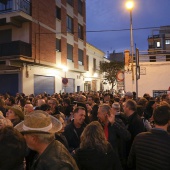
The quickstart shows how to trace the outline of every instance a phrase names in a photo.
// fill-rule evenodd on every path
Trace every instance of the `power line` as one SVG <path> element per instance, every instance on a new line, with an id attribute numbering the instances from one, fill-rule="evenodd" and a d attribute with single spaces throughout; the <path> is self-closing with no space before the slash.
<path id="1" fill-rule="evenodd" d="M 98 33 L 103 32 L 114 32 L 125 31 L 129 31 L 130 29 L 131 28 L 127 28 L 123 29 L 118 29 L 104 30 L 93 30 L 85 31 L 83 32 L 90 33 L 97 33 L 100 32 Z M 140 28 L 133 28 L 133 31 L 143 30 L 152 29 L 160 29 L 160 27 L 142 27 Z M 45 33 L 46 32 L 36 33 L 34 34 L 61 34 L 70 33 L 68 32 L 60 31 L 62 32 Z M 77 33 L 79 32 L 71 32 L 71 34 Z"/>
<path id="2" fill-rule="evenodd" d="M 129 28 L 125 29 L 120 29 L 106 30 L 94 30 L 86 31 L 86 33 L 90 32 L 88 33 L 95 32 L 111 32 L 124 31 L 128 31 L 131 29 Z M 133 28 L 134 32 L 136 30 L 140 30 L 153 29 L 157 29 L 161 27 L 142 27 L 140 28 Z"/>

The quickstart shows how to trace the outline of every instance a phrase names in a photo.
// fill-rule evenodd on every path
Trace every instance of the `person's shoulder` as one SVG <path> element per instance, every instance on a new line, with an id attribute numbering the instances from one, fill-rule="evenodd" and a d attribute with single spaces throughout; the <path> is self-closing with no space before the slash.
<path id="1" fill-rule="evenodd" d="M 157 139 L 161 140 L 165 141 L 163 140 L 170 141 L 170 134 L 167 134 L 169 133 L 163 130 L 151 129 L 150 131 L 144 132 L 139 133 L 136 137 L 136 140 L 143 140 L 141 139 L 146 140 L 151 140 L 151 139 L 155 140 Z"/>
<path id="2" fill-rule="evenodd" d="M 44 169 L 53 170 L 57 170 L 55 169 L 60 170 L 73 170 L 72 166 L 68 163 L 65 162 L 60 159 L 53 157 L 51 158 L 49 158 L 51 159 L 47 161 L 47 160 L 40 161 L 40 163 L 36 168 L 37 170 L 41 170 L 41 168 Z"/>
<path id="3" fill-rule="evenodd" d="M 73 121 L 70 122 L 70 123 L 65 126 L 65 132 L 67 130 L 71 130 L 74 126 L 73 125 Z"/>

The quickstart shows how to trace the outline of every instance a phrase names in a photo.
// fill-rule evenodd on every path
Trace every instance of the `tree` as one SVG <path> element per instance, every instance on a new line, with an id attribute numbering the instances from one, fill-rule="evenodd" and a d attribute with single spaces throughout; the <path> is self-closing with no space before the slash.
<path id="1" fill-rule="evenodd" d="M 107 84 L 108 83 L 112 85 L 112 88 L 116 85 L 117 81 L 117 75 L 118 71 L 119 71 L 124 68 L 124 64 L 123 62 L 113 61 L 112 62 L 108 63 L 110 62 L 106 62 L 100 63 L 100 73 L 104 73 L 104 77 L 103 84 Z"/>

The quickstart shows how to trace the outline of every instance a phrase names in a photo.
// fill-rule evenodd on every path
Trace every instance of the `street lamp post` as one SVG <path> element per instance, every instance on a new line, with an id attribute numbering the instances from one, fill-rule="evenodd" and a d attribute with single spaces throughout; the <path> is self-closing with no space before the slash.
<path id="1" fill-rule="evenodd" d="M 133 61 L 134 49 L 133 34 L 132 18 L 132 12 L 134 5 L 133 1 L 127 1 L 126 3 L 126 7 L 130 12 L 130 39 L 131 53 L 131 65 L 132 77 L 132 81 L 134 81 L 134 76 Z"/>

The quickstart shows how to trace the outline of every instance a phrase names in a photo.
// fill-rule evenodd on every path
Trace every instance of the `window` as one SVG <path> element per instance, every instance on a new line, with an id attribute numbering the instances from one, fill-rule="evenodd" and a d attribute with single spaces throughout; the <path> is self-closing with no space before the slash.
<path id="1" fill-rule="evenodd" d="M 82 0 L 78 0 L 78 11 L 82 16 L 83 11 L 82 13 L 83 9 L 83 4 Z"/>
<path id="2" fill-rule="evenodd" d="M 170 55 L 166 55 L 166 61 L 170 61 Z"/>
<path id="3" fill-rule="evenodd" d="M 82 27 L 79 23 L 78 25 L 78 38 L 83 39 L 83 25 Z"/>
<path id="4" fill-rule="evenodd" d="M 73 46 L 69 44 L 67 44 L 67 59 L 74 61 L 73 60 Z"/>
<path id="5" fill-rule="evenodd" d="M 56 18 L 60 20 L 61 20 L 61 8 L 60 8 L 56 6 Z"/>
<path id="6" fill-rule="evenodd" d="M 67 0 L 67 3 L 72 6 L 73 6 L 73 0 Z"/>
<path id="7" fill-rule="evenodd" d="M 62 52 L 61 51 L 61 40 L 60 39 L 56 39 L 56 51 Z"/>
<path id="8" fill-rule="evenodd" d="M 13 0 L 7 0 L 9 1 L 5 0 L 1 0 L 0 3 L 0 12 L 3 11 L 8 11 L 12 10 Z"/>
<path id="9" fill-rule="evenodd" d="M 78 50 L 78 63 L 81 65 L 83 65 L 83 50 L 79 49 Z"/>
<path id="10" fill-rule="evenodd" d="M 170 40 L 165 40 L 165 44 L 168 44 L 166 45 L 170 44 Z"/>
<path id="11" fill-rule="evenodd" d="M 93 70 L 95 73 L 96 69 L 96 60 L 97 59 L 93 58 Z"/>
<path id="12" fill-rule="evenodd" d="M 156 47 L 161 47 L 161 46 L 160 42 L 156 42 Z"/>
<path id="13" fill-rule="evenodd" d="M 150 62 L 156 62 L 156 56 L 150 56 Z"/>
<path id="14" fill-rule="evenodd" d="M 72 33 L 73 33 L 73 19 L 69 16 L 67 16 L 67 32 Z"/>

